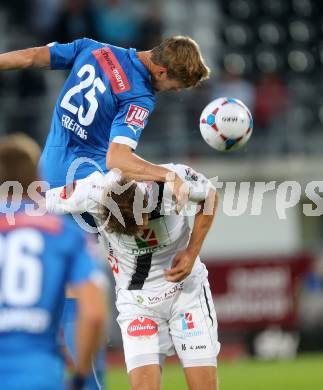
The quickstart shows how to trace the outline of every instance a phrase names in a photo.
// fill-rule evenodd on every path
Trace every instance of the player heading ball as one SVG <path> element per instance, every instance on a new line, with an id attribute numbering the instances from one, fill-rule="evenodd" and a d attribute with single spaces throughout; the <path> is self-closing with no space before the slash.
<path id="1" fill-rule="evenodd" d="M 51 127 L 40 161 L 42 175 L 54 188 L 66 184 L 66 173 L 74 160 L 81 157 L 90 158 L 96 162 L 97 166 L 86 162 L 79 168 L 75 179 L 81 179 L 98 170 L 98 166 L 105 172 L 118 167 L 128 178 L 136 180 L 150 180 L 166 182 L 168 169 L 141 159 L 133 152 L 136 148 L 142 132 L 147 123 L 156 103 L 156 92 L 169 91 L 178 91 L 185 88 L 195 87 L 209 76 L 209 69 L 205 64 L 198 45 L 194 40 L 186 36 L 175 36 L 164 40 L 157 46 L 149 50 L 137 52 L 134 48 L 126 49 L 86 38 L 79 39 L 67 44 L 54 43 L 44 46 L 0 54 L 0 70 L 49 67 L 54 70 L 71 70 L 57 100 L 53 115 Z M 180 188 L 183 182 L 177 175 L 174 185 L 174 192 L 177 200 L 181 201 L 182 195 Z"/>

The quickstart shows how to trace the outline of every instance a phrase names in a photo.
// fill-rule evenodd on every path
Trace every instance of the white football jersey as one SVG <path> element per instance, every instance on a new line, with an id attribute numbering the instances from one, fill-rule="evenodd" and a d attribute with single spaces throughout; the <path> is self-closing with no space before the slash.
<path id="1" fill-rule="evenodd" d="M 141 234 L 136 236 L 120 235 L 108 232 L 104 229 L 100 232 L 104 245 L 107 250 L 107 257 L 114 275 L 117 288 L 133 290 L 163 290 L 175 285 L 164 278 L 164 270 L 170 268 L 177 252 L 186 248 L 190 237 L 189 214 L 194 215 L 192 204 L 201 202 L 205 200 L 212 185 L 206 177 L 185 165 L 177 164 L 164 164 L 166 168 L 176 172 L 189 186 L 189 202 L 179 215 L 174 212 L 174 201 L 171 213 L 170 208 L 171 199 L 169 187 L 163 183 L 153 184 L 146 183 L 144 187 L 149 199 L 148 204 L 155 209 L 150 211 L 148 225 L 142 230 Z M 102 227 L 102 209 L 104 189 L 117 181 L 121 177 L 112 171 L 104 175 L 97 172 L 68 186 L 51 189 L 46 194 L 46 206 L 48 211 L 59 214 L 66 213 L 79 213 L 88 212 L 93 216 L 97 225 Z M 191 274 L 208 274 L 203 263 L 197 258 Z"/>

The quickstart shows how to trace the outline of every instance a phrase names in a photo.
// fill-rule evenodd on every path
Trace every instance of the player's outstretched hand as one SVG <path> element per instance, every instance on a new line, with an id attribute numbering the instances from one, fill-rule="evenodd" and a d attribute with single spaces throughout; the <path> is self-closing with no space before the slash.
<path id="1" fill-rule="evenodd" d="M 194 263 L 196 257 L 191 255 L 191 253 L 187 250 L 183 250 L 178 252 L 173 260 L 171 269 L 165 269 L 165 276 L 167 281 L 174 282 L 179 282 L 183 280 L 191 273 Z"/>
<path id="2" fill-rule="evenodd" d="M 181 179 L 179 175 L 174 172 L 170 172 L 167 176 L 167 180 L 166 183 L 169 187 L 172 192 L 173 195 L 176 200 L 176 211 L 178 214 L 188 201 L 189 197 L 189 186 L 186 182 Z"/>

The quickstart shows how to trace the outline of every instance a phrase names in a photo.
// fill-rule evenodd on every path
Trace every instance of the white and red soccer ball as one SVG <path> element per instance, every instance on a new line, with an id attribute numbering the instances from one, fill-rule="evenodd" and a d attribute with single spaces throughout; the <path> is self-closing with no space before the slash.
<path id="1" fill-rule="evenodd" d="M 203 138 L 211 147 L 219 151 L 224 151 L 226 152 L 238 150 L 249 140 L 253 130 L 253 120 L 249 109 L 240 100 L 231 98 L 222 97 L 214 100 L 206 106 L 202 112 L 200 119 L 200 130 Z"/>

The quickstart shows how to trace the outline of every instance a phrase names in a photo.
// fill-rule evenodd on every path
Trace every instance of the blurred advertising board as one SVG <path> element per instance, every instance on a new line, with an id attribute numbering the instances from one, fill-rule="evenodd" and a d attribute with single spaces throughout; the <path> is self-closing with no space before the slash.
<path id="1" fill-rule="evenodd" d="M 213 296 L 220 328 L 225 329 L 247 330 L 251 329 L 258 330 L 270 325 L 277 325 L 287 328 L 291 328 L 297 325 L 297 302 L 300 285 L 312 262 L 311 256 L 303 254 L 271 258 L 258 258 L 220 261 L 215 260 L 206 263 L 209 273 L 209 280 Z"/>

